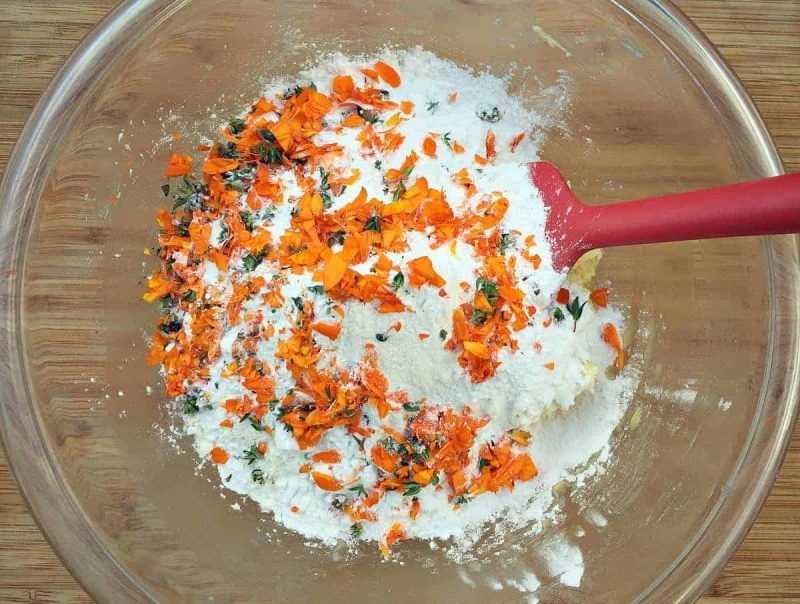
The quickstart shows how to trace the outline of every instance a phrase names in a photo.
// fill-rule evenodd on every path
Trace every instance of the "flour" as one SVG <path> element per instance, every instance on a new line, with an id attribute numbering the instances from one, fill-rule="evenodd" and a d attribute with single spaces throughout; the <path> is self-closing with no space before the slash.
<path id="1" fill-rule="evenodd" d="M 430 540 L 433 548 L 445 547 L 452 560 L 463 561 L 478 555 L 476 543 L 498 544 L 509 531 L 538 532 L 550 512 L 554 485 L 567 479 L 578 487 L 603 471 L 610 457 L 609 440 L 628 402 L 636 371 L 627 369 L 613 381 L 604 376 L 617 354 L 603 339 L 604 325 L 622 326 L 622 315 L 613 308 L 589 302 L 589 291 L 553 269 L 545 231 L 546 211 L 525 165 L 537 159 L 544 122 L 519 99 L 508 95 L 503 79 L 470 72 L 420 49 L 385 53 L 381 58 L 402 74 L 402 84 L 388 90 L 389 99 L 414 103 L 393 130 L 404 137 L 394 150 L 365 150 L 359 129 L 341 125 L 352 112 L 334 107 L 313 142 L 318 145 L 338 144 L 343 151 L 326 162 L 327 169 L 304 174 L 323 192 L 330 174 L 357 174 L 357 181 L 331 197 L 326 213 L 345 212 L 364 192 L 387 205 L 403 197 L 389 189 L 385 175 L 415 153 L 417 157 L 405 187 L 421 177 L 448 202 L 455 216 L 483 220 L 492 204 L 507 200 L 507 209 L 491 228 L 502 241 L 503 251 L 479 252 L 480 244 L 463 236 L 441 243 L 433 225 L 406 231 L 405 245 L 382 253 L 396 279 L 393 290 L 404 312 L 382 312 L 377 303 L 352 297 L 336 301 L 320 289 L 318 270 L 293 270 L 266 258 L 253 267 L 246 254 L 232 255 L 227 268 L 207 259 L 197 264 L 196 275 L 205 288 L 204 302 L 226 307 L 242 283 L 258 283 L 255 295 L 244 296 L 235 318 L 226 318 L 216 343 L 220 352 L 200 378 L 184 384 L 196 396 L 183 423 L 202 461 L 226 452 L 215 461 L 226 488 L 251 499 L 283 526 L 329 546 L 357 539 L 391 545 L 386 536 L 401 530 L 403 538 Z M 533 459 L 539 474 L 491 492 L 457 494 L 453 481 L 420 485 L 408 478 L 401 487 L 378 487 L 387 476 L 371 455 L 386 445 L 387 434 L 408 432 L 415 417 L 446 412 L 484 420 L 467 451 L 463 475 L 473 486 L 481 477 L 485 453 L 514 436 L 513 454 Z M 293 408 L 280 401 L 310 402 L 309 387 L 298 382 L 281 352 L 297 329 L 295 313 L 309 303 L 317 321 L 341 324 L 339 337 L 314 336 L 319 352 L 315 367 L 344 376 L 340 391 L 328 392 L 330 403 L 362 386 L 354 380 L 375 356 L 375 369 L 385 378 L 391 409 L 385 414 L 373 403 L 360 407 L 362 433 L 340 424 L 329 428 L 312 447 L 304 449 L 282 414 Z M 493 354 L 491 376 L 478 378 L 460 365 L 454 316 L 477 301 L 490 259 L 499 258 L 520 298 L 515 317 L 524 317 Z M 275 245 L 295 226 L 295 210 L 305 192 L 294 170 L 274 168 L 279 191 L 271 203 L 249 216 L 253 233 L 265 229 Z M 299 75 L 297 82 L 329 95 L 336 75 L 350 75 L 359 85 L 366 80 L 360 68 L 375 61 L 335 56 Z M 232 411 L 233 403 L 255 399 L 254 391 L 234 369 L 248 359 L 258 360 L 273 390 L 263 419 Z M 584 571 L 580 548 L 567 540 L 555 540 L 545 555 L 548 571 L 566 585 L 579 586 Z M 415 260 L 426 256 L 444 283 L 411 284 Z M 210 245 L 218 251 L 227 249 L 229 234 L 222 218 L 210 222 Z M 359 495 L 381 488 L 381 497 L 354 520 L 351 506 L 360 506 Z M 538 588 L 540 581 L 531 572 L 506 584 L 530 594 Z M 363 277 L 376 272 L 377 253 L 348 268 Z M 197 336 L 198 318 L 176 314 L 188 342 Z M 273 101 L 295 82 L 269 82 L 263 97 Z M 171 255 L 179 270 L 194 270 L 185 252 Z M 553 300 L 560 287 L 575 305 L 579 312 Z M 376 130 L 383 132 L 394 110 L 381 114 Z M 337 452 L 337 461 L 314 459 L 317 452 Z M 344 243 L 334 237 L 329 243 L 331 253 L 342 252 Z M 266 301 L 276 287 L 284 300 L 278 305 Z M 469 321 L 479 327 L 486 318 L 474 309 Z M 321 489 L 319 474 L 341 488 Z M 496 157 L 490 157 L 489 130 L 496 139 Z M 249 213 L 246 190 L 239 201 L 240 211 Z M 435 152 L 421 152 L 428 137 L 435 142 Z M 469 186 L 457 176 L 468 169 Z M 426 450 L 414 463 L 428 463 Z"/>

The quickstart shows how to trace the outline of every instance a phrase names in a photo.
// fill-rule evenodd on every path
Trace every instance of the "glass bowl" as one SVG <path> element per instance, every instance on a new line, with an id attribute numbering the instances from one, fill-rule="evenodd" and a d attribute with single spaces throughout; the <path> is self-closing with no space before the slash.
<path id="1" fill-rule="evenodd" d="M 258 93 L 260 76 L 295 73 L 305 60 L 325 51 L 371 52 L 386 44 L 423 46 L 445 58 L 502 74 L 513 68 L 510 85 L 545 113 L 557 103 L 541 91 L 554 86 L 570 97 L 561 127 L 550 132 L 542 156 L 563 168 L 579 197 L 595 204 L 775 175 L 782 169 L 769 135 L 741 85 L 703 35 L 668 2 L 636 0 L 570 2 L 507 0 L 380 1 L 143 0 L 124 2 L 83 42 L 43 96 L 15 148 L 0 194 L 2 289 L 2 437 L 20 487 L 41 527 L 68 568 L 97 600 L 118 602 L 163 601 L 414 601 L 514 602 L 525 598 L 505 580 L 516 564 L 539 569 L 534 550 L 547 546 L 548 530 L 528 544 L 510 537 L 508 547 L 463 569 L 421 544 L 406 544 L 403 565 L 382 563 L 372 550 L 354 560 L 306 547 L 302 538 L 281 531 L 249 504 L 237 514 L 206 474 L 197 477 L 191 449 L 176 453 L 154 370 L 145 366 L 146 338 L 158 310 L 141 302 L 142 279 L 153 263 L 141 250 L 152 243 L 164 160 L 173 148 L 187 149 Z M 540 601 L 692 601 L 708 587 L 752 524 L 775 478 L 794 422 L 798 397 L 798 255 L 794 237 L 696 242 L 612 250 L 601 265 L 600 279 L 609 282 L 629 317 L 632 353 L 639 356 L 643 377 L 625 418 L 612 437 L 616 461 L 576 497 L 565 494 L 566 531 L 581 526 L 585 573 L 579 587 L 566 588 L 546 570 L 540 572 Z M 170 137 L 176 113 L 192 127 L 177 144 Z M 586 509 L 607 519 L 587 523 Z"/>

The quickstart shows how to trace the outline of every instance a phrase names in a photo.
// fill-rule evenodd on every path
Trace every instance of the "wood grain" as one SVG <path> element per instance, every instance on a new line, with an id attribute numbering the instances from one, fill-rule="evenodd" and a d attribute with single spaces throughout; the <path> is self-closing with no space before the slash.
<path id="1" fill-rule="evenodd" d="M 800 0 L 678 0 L 678 4 L 703 29 L 735 69 L 754 98 L 776 140 L 788 171 L 800 169 Z M 8 155 L 28 113 L 49 80 L 81 38 L 117 3 L 111 0 L 0 0 L 0 176 L 4 170 Z M 775 487 L 754 528 L 718 580 L 701 602 L 707 604 L 800 601 L 800 427 Z M 88 602 L 92 601 L 72 578 L 49 547 L 26 508 L 0 450 L 0 602 Z"/>

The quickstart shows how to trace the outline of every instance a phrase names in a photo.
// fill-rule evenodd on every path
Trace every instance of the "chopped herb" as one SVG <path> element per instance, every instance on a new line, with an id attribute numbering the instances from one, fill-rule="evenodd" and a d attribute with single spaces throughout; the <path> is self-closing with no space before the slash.
<path id="1" fill-rule="evenodd" d="M 216 149 L 219 156 L 220 157 L 228 159 L 235 159 L 239 158 L 239 151 L 236 143 L 229 142 L 225 145 L 219 144 Z"/>
<path id="2" fill-rule="evenodd" d="M 180 235 L 184 237 L 189 237 L 189 225 L 191 224 L 191 220 L 188 218 L 181 218 L 176 226 L 176 232 Z"/>
<path id="3" fill-rule="evenodd" d="M 498 251 L 500 255 L 505 255 L 508 249 L 514 246 L 515 241 L 513 235 L 506 233 L 502 233 L 498 245 Z"/>
<path id="4" fill-rule="evenodd" d="M 476 284 L 476 289 L 484 294 L 490 304 L 494 307 L 499 297 L 498 288 L 496 282 L 484 279 L 482 277 L 477 279 Z"/>
<path id="5" fill-rule="evenodd" d="M 374 214 L 367 220 L 364 226 L 364 231 L 372 231 L 381 232 L 381 219 L 379 215 Z"/>
<path id="6" fill-rule="evenodd" d="M 478 470 L 481 470 L 489 465 L 489 461 L 482 457 L 479 459 L 478 466 Z"/>
<path id="7" fill-rule="evenodd" d="M 396 290 L 404 286 L 405 281 L 404 276 L 402 272 L 398 272 L 392 279 L 392 287 Z"/>
<path id="8" fill-rule="evenodd" d="M 440 480 L 438 474 L 434 474 L 431 479 L 430 483 L 432 486 L 436 486 L 439 484 Z"/>
<path id="9" fill-rule="evenodd" d="M 169 194 L 170 190 L 170 186 L 169 184 L 165 184 L 163 185 L 162 185 L 161 189 L 165 197 L 167 197 Z"/>
<path id="10" fill-rule="evenodd" d="M 439 334 L 440 340 L 445 341 L 447 338 L 448 333 L 446 330 L 442 329 L 439 332 Z"/>
<path id="11" fill-rule="evenodd" d="M 243 267 L 247 272 L 251 272 L 257 268 L 262 262 L 267 252 L 266 248 L 257 254 L 249 254 L 243 258 Z"/>
<path id="12" fill-rule="evenodd" d="M 576 296 L 574 300 L 567 305 L 567 310 L 574 319 L 574 324 L 573 331 L 575 331 L 577 327 L 577 321 L 581 318 L 584 308 L 588 302 L 588 300 L 584 301 L 582 305 L 580 302 L 579 297 Z"/>
<path id="13" fill-rule="evenodd" d="M 263 427 L 261 423 L 261 420 L 250 417 L 249 422 L 252 428 L 257 431 L 259 432 L 263 432 Z"/>
<path id="14" fill-rule="evenodd" d="M 284 99 L 288 99 L 294 96 L 298 96 L 302 93 L 303 89 L 300 85 L 296 85 L 293 87 L 289 88 L 285 91 L 283 95 Z"/>
<path id="15" fill-rule="evenodd" d="M 254 227 L 255 216 L 251 212 L 245 211 L 240 211 L 239 215 L 246 229 L 251 232 L 253 231 Z"/>
<path id="16" fill-rule="evenodd" d="M 363 525 L 357 522 L 350 525 L 350 533 L 352 538 L 357 539 L 361 537 L 363 533 Z"/>
<path id="17" fill-rule="evenodd" d="M 468 497 L 464 495 L 460 495 L 453 500 L 454 505 L 461 505 L 469 503 L 469 501 Z"/>
<path id="18" fill-rule="evenodd" d="M 384 342 L 388 341 L 389 337 L 388 332 L 386 333 L 376 333 L 376 339 L 380 342 Z"/>
<path id="19" fill-rule="evenodd" d="M 491 110 L 483 110 L 475 114 L 483 121 L 491 123 L 497 123 L 501 118 L 501 114 L 498 107 L 494 106 Z"/>
<path id="20" fill-rule="evenodd" d="M 404 496 L 412 496 L 416 495 L 420 492 L 421 488 L 420 484 L 414 483 L 406 483 L 404 486 Z"/>
<path id="21" fill-rule="evenodd" d="M 237 117 L 230 120 L 229 125 L 230 130 L 232 134 L 237 135 L 245 130 L 246 126 L 246 122 L 240 117 Z"/>
<path id="22" fill-rule="evenodd" d="M 274 400 L 269 401 L 268 406 L 270 410 L 271 411 L 275 411 L 275 410 L 281 402 L 277 399 L 272 399 Z"/>
<path id="23" fill-rule="evenodd" d="M 265 484 L 264 472 L 261 468 L 257 468 L 252 471 L 251 475 L 253 480 L 253 481 L 261 485 Z"/>
<path id="24" fill-rule="evenodd" d="M 191 395 L 187 394 L 182 398 L 181 403 L 181 409 L 182 413 L 187 414 L 193 414 L 199 411 L 198 399 L 197 395 Z"/>
<path id="25" fill-rule="evenodd" d="M 415 413 L 419 411 L 420 407 L 418 403 L 404 403 L 403 406 L 404 410 L 410 413 Z"/>
<path id="26" fill-rule="evenodd" d="M 404 445 L 396 441 L 390 437 L 386 437 L 379 440 L 379 444 L 388 451 L 396 453 L 402 455 L 408 453 Z"/>
<path id="27" fill-rule="evenodd" d="M 256 461 L 265 457 L 258 449 L 257 445 L 251 445 L 250 448 L 243 451 L 244 459 L 248 461 L 248 465 L 252 465 Z"/>
<path id="28" fill-rule="evenodd" d="M 360 496 L 366 497 L 369 495 L 368 494 L 363 484 L 358 484 L 358 485 L 351 487 L 348 488 L 349 491 L 357 493 Z"/>
<path id="29" fill-rule="evenodd" d="M 408 443 L 412 449 L 416 458 L 421 462 L 426 463 L 429 459 L 429 453 L 423 444 L 414 438 L 409 438 Z"/>
<path id="30" fill-rule="evenodd" d="M 188 176 L 184 175 L 182 184 L 177 189 L 174 195 L 175 202 L 173 206 L 173 211 L 186 205 L 193 206 L 198 205 L 201 200 L 201 196 L 207 193 L 207 189 L 205 184 L 198 182 L 193 182 Z M 162 191 L 165 189 L 162 186 Z"/>
<path id="31" fill-rule="evenodd" d="M 196 292 L 193 290 L 188 290 L 182 297 L 183 300 L 190 302 L 194 302 L 196 299 Z"/>
<path id="32" fill-rule="evenodd" d="M 432 113 L 436 112 L 439 106 L 439 101 L 429 101 L 427 105 L 427 110 Z"/>
<path id="33" fill-rule="evenodd" d="M 356 106 L 356 111 L 359 116 L 367 122 L 371 124 L 374 124 L 379 121 L 377 114 L 372 111 L 364 109 L 360 106 Z"/>
<path id="34" fill-rule="evenodd" d="M 331 209 L 333 202 L 330 190 L 329 175 L 322 167 L 319 168 L 320 178 L 319 192 L 323 202 L 323 209 Z"/>
<path id="35" fill-rule="evenodd" d="M 379 170 L 382 168 L 382 161 L 380 160 L 376 160 L 374 163 L 374 167 Z"/>
<path id="36" fill-rule="evenodd" d="M 301 313 L 304 312 L 304 305 L 303 301 L 301 297 L 293 297 L 292 300 L 295 306 Z"/>
<path id="37" fill-rule="evenodd" d="M 307 288 L 309 292 L 318 295 L 325 295 L 325 293 L 324 286 L 320 285 L 315 285 Z"/>
<path id="38" fill-rule="evenodd" d="M 227 225 L 224 221 L 221 224 L 221 231 L 218 237 L 217 243 L 221 245 L 227 241 L 229 234 L 229 230 Z"/>
<path id="39" fill-rule="evenodd" d="M 413 170 L 413 166 L 408 166 L 403 170 L 401 179 L 404 180 L 408 178 L 412 172 Z"/>
<path id="40" fill-rule="evenodd" d="M 344 495 L 338 494 L 334 496 L 332 503 L 332 507 L 338 510 L 342 510 L 348 502 L 348 498 Z"/>
<path id="41" fill-rule="evenodd" d="M 448 148 L 452 150 L 453 149 L 452 144 L 452 140 L 450 136 L 451 133 L 448 131 L 443 135 L 442 140 Z"/>
<path id="42" fill-rule="evenodd" d="M 555 323 L 560 323 L 565 320 L 565 316 L 561 308 L 556 308 L 553 313 L 553 319 L 557 322 Z"/>
<path id="43" fill-rule="evenodd" d="M 483 311 L 477 309 L 473 309 L 473 311 L 470 319 L 473 324 L 477 325 L 481 325 L 485 322 L 487 317 L 487 313 Z"/>
<path id="44" fill-rule="evenodd" d="M 168 295 L 164 295 L 160 299 L 161 310 L 162 314 L 168 314 L 171 310 L 173 305 L 171 297 Z"/>

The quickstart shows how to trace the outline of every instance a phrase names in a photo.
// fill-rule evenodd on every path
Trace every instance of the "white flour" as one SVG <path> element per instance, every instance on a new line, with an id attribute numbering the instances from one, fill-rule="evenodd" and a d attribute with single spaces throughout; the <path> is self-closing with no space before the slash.
<path id="1" fill-rule="evenodd" d="M 482 538 L 497 545 L 510 530 L 538 531 L 552 501 L 552 488 L 563 479 L 580 484 L 602 471 L 609 457 L 609 439 L 628 402 L 633 374 L 629 371 L 609 381 L 603 371 L 614 362 L 615 353 L 601 338 L 604 324 L 622 325 L 619 312 L 587 303 L 577 322 L 564 309 L 565 320 L 553 321 L 553 297 L 565 278 L 552 269 L 544 228 L 546 213 L 538 191 L 531 185 L 525 163 L 537 160 L 542 121 L 506 92 L 503 81 L 487 74 L 476 75 L 419 49 L 407 52 L 389 52 L 380 57 L 399 71 L 403 84 L 390 90 L 391 100 L 414 102 L 413 114 L 396 128 L 406 138 L 393 152 L 363 155 L 357 127 L 333 132 L 345 114 L 335 106 L 315 144 L 337 143 L 345 149 L 336 166 L 344 172 L 361 171 L 359 181 L 333 200 L 332 212 L 355 200 L 363 186 L 371 196 L 390 204 L 392 194 L 384 190 L 383 174 L 387 168 L 399 166 L 412 151 L 419 155 L 413 176 L 425 176 L 430 188 L 440 189 L 455 211 L 474 210 L 480 198 L 498 191 L 511 202 L 498 228 L 511 235 L 505 258 L 516 258 L 515 284 L 525 295 L 524 304 L 535 309 L 525 327 L 512 335 L 519 348 L 501 347 L 495 376 L 477 384 L 457 363 L 457 354 L 443 345 L 452 336 L 454 311 L 474 298 L 481 260 L 463 240 L 433 248 L 428 232 L 408 232 L 408 251 L 385 254 L 407 276 L 409 260 L 427 255 L 446 283 L 441 287 L 411 287 L 407 281 L 396 291 L 407 312 L 380 314 L 374 304 L 351 299 L 343 304 L 342 330 L 336 342 L 320 336 L 323 367 L 331 363 L 358 371 L 368 343 L 377 352 L 379 369 L 388 380 L 390 392 L 406 391 L 408 402 L 427 400 L 427 404 L 492 420 L 478 431 L 469 459 L 477 461 L 481 444 L 500 439 L 511 429 L 530 432 L 530 445 L 517 448 L 530 454 L 540 473 L 531 480 L 518 482 L 513 489 L 478 495 L 458 507 L 446 488 L 424 488 L 415 495 L 421 509 L 415 520 L 409 520 L 410 498 L 397 491 L 386 492 L 372 509 L 377 519 L 359 523 L 360 539 L 379 541 L 399 522 L 408 538 L 448 540 L 449 555 L 458 561 Z M 353 519 L 331 507 L 340 495 L 320 489 L 302 467 L 308 464 L 344 484 L 373 485 L 382 473 L 365 455 L 386 435 L 379 430 L 359 445 L 343 426 L 329 429 L 315 448 L 304 451 L 273 412 L 265 414 L 263 424 L 273 435 L 266 434 L 225 410 L 225 401 L 254 395 L 237 375 L 228 375 L 225 368 L 237 357 L 248 325 L 242 321 L 223 327 L 220 358 L 211 365 L 209 380 L 191 384 L 200 391 L 201 411 L 185 416 L 185 426 L 202 461 L 217 447 L 229 452 L 229 460 L 217 466 L 227 488 L 252 499 L 284 526 L 329 545 L 352 539 Z M 241 313 L 263 311 L 262 326 L 273 325 L 278 335 L 291 328 L 292 297 L 304 296 L 315 283 L 310 273 L 283 273 L 284 308 L 273 313 L 258 294 L 245 301 Z M 566 585 L 579 586 L 584 564 L 579 547 L 565 540 L 554 545 L 546 560 L 549 571 Z M 297 77 L 302 86 L 313 81 L 319 91 L 328 95 L 334 75 L 348 74 L 363 82 L 358 67 L 375 62 L 337 56 Z M 270 217 L 258 216 L 254 225 L 268 228 L 275 242 L 290 225 L 292 205 L 302 194 L 290 171 L 279 174 L 285 200 Z M 256 356 L 270 368 L 278 400 L 297 385 L 282 360 L 275 358 L 281 336 L 259 341 Z M 198 275 L 218 299 L 229 300 L 240 264 L 233 262 L 227 272 L 205 260 Z M 407 412 L 393 412 L 381 421 L 373 407 L 364 407 L 365 424 L 404 430 Z M 484 155 L 488 129 L 496 135 L 497 158 L 487 166 L 475 167 L 473 155 Z M 339 320 L 324 295 L 312 294 L 318 321 Z M 466 166 L 477 190 L 468 198 L 464 185 L 454 182 L 453 175 Z M 342 457 L 339 463 L 309 462 L 314 451 L 337 450 Z M 265 261 L 248 275 L 269 281 L 280 268 Z M 429 133 L 438 134 L 434 158 L 419 150 Z M 520 590 L 534 592 L 539 580 L 530 573 L 518 581 Z M 270 100 L 295 82 L 269 85 L 264 96 Z M 222 223 L 212 224 L 211 244 L 217 247 L 224 236 Z M 569 284 L 570 299 L 588 300 L 588 290 Z M 266 454 L 247 457 L 242 453 L 266 441 Z M 376 260 L 372 256 L 365 264 L 350 267 L 366 275 Z M 186 337 L 192 339 L 192 321 L 188 314 L 182 320 Z M 541 263 L 535 271 L 523 254 L 537 254 Z M 524 131 L 525 137 L 512 154 L 510 140 Z M 450 140 L 464 146 L 462 155 L 452 152 Z M 477 466 L 471 462 L 469 476 L 478 476 Z M 220 425 L 233 417 L 233 427 Z"/>

